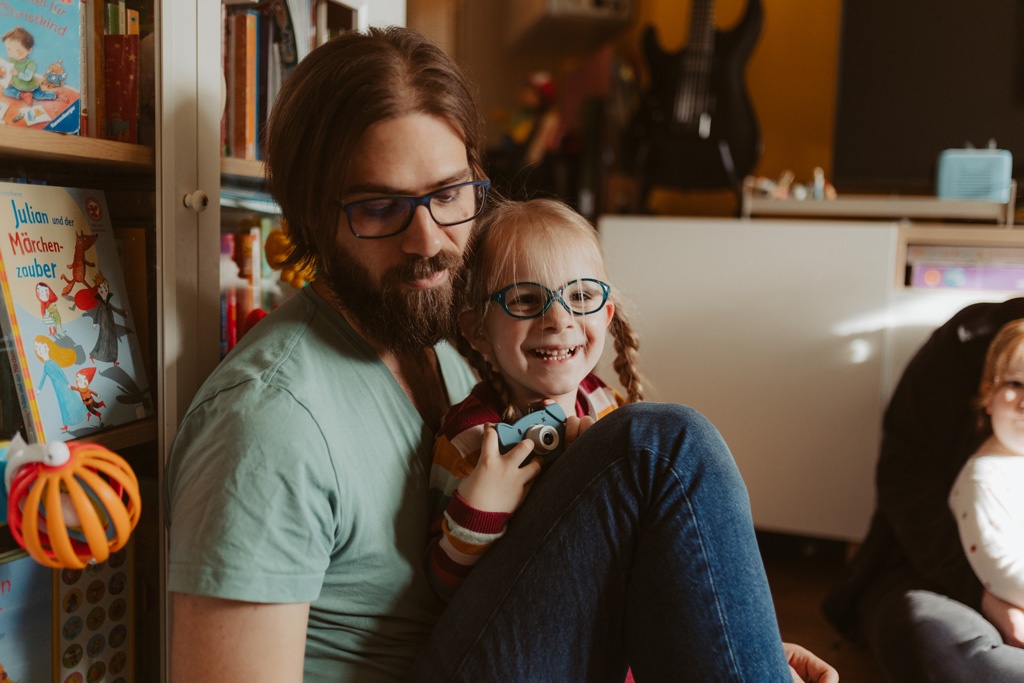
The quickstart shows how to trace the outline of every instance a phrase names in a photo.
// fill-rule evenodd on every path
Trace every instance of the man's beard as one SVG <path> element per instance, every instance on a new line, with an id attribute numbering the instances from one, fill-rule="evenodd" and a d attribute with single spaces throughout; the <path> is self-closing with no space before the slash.
<path id="1" fill-rule="evenodd" d="M 456 296 L 462 290 L 465 274 L 465 262 L 461 256 L 450 251 L 443 251 L 429 259 L 419 258 L 388 269 L 382 276 L 379 284 L 374 283 L 368 270 L 339 247 L 332 256 L 326 274 L 326 283 L 335 301 L 352 319 L 362 333 L 391 352 L 398 354 L 418 351 L 444 340 L 453 338 L 456 332 L 458 315 Z M 411 289 L 406 283 L 430 276 L 447 268 L 449 277 L 443 284 L 427 289 Z"/>

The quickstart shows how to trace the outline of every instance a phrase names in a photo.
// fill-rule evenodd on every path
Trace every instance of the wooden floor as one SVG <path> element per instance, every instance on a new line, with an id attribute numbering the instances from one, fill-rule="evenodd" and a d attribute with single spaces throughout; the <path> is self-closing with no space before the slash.
<path id="1" fill-rule="evenodd" d="M 878 683 L 881 678 L 867 650 L 844 639 L 834 631 L 822 615 L 820 605 L 829 588 L 842 571 L 845 560 L 846 545 L 837 542 L 805 539 L 781 535 L 759 533 L 759 542 L 774 601 L 783 640 L 800 644 L 826 660 L 839 671 L 842 683 Z"/>

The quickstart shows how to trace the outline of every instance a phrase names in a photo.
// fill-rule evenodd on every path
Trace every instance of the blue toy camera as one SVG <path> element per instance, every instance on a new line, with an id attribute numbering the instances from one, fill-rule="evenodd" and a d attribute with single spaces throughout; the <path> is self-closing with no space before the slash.
<path id="1" fill-rule="evenodd" d="M 500 453 L 506 453 L 523 440 L 531 440 L 535 443 L 534 451 L 519 467 L 526 466 L 536 455 L 543 455 L 547 464 L 564 451 L 566 415 L 561 407 L 555 402 L 522 417 L 512 425 L 501 423 L 496 425 Z"/>

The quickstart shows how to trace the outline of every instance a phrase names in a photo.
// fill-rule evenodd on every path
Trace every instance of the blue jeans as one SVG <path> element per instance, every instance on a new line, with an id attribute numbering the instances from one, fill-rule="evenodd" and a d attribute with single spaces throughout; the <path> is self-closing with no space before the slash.
<path id="1" fill-rule="evenodd" d="M 727 447 L 714 426 L 693 409 L 669 404 L 641 403 L 618 409 L 593 426 L 539 476 L 504 536 L 490 549 L 452 600 L 412 669 L 410 681 L 564 682 L 603 681 L 622 683 L 629 666 L 638 682 L 730 681 L 791 682 L 769 590 L 755 539 L 746 490 Z"/>

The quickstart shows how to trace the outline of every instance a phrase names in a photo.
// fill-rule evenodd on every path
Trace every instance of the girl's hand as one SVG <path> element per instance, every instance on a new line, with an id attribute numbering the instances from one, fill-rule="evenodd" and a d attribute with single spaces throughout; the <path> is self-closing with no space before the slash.
<path id="1" fill-rule="evenodd" d="M 568 447 L 570 445 L 591 426 L 595 423 L 595 419 L 589 416 L 580 418 L 575 415 L 571 415 L 567 417 L 565 424 L 565 446 Z"/>
<path id="2" fill-rule="evenodd" d="M 458 492 L 468 505 L 480 511 L 513 513 L 524 500 L 533 479 L 540 473 L 542 457 L 535 458 L 525 467 L 519 468 L 535 446 L 532 441 L 524 440 L 505 454 L 499 453 L 497 433 L 493 425 L 487 424 L 485 428 L 478 462 L 474 470 L 459 483 Z"/>

